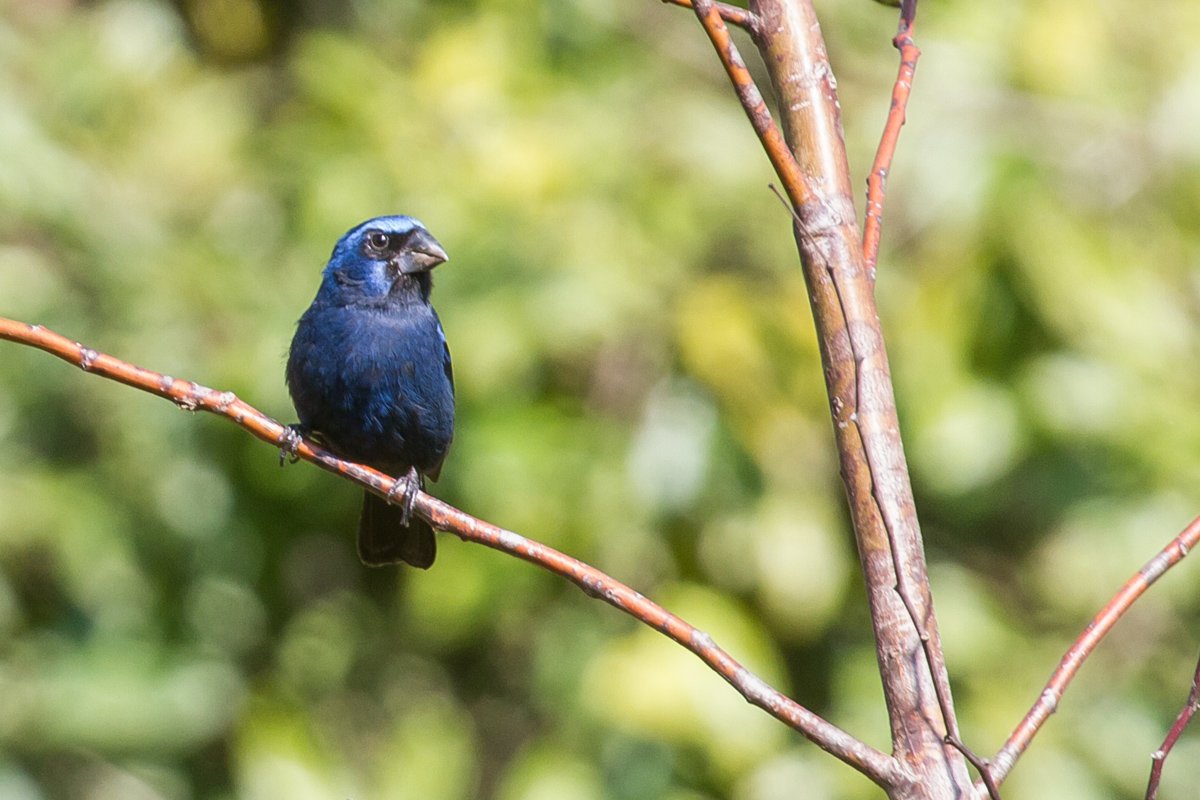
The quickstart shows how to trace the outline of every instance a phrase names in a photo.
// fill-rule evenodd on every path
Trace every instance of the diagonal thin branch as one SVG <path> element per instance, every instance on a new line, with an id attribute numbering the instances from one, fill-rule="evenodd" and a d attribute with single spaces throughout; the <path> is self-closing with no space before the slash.
<path id="1" fill-rule="evenodd" d="M 1176 743 L 1200 708 L 1200 660 L 1198 660 L 1188 698 L 1160 747 L 1152 756 L 1152 767 L 1145 796 L 1145 800 L 1156 800 L 1165 760 L 1170 754 Z"/>
<path id="2" fill-rule="evenodd" d="M 744 29 L 753 35 L 757 32 L 757 18 L 747 9 L 721 2 L 715 2 L 714 4 L 721 17 L 726 23 L 735 25 Z M 693 0 L 662 0 L 662 2 L 688 8 L 693 7 Z"/>
<path id="3" fill-rule="evenodd" d="M 901 129 L 906 119 L 906 109 L 918 60 L 921 52 L 912 39 L 918 0 L 902 0 L 898 33 L 893 39 L 893 44 L 900 53 L 900 66 L 893 88 L 890 107 L 885 126 L 868 178 L 863 236 L 863 248 L 867 266 L 873 278 L 877 262 L 887 181 Z"/>
<path id="4" fill-rule="evenodd" d="M 715 48 L 743 107 L 793 205 L 800 206 L 809 201 L 812 197 L 806 179 L 783 134 L 777 126 L 765 101 L 726 27 L 717 4 L 710 0 L 690 0 L 696 15 Z"/>
<path id="5" fill-rule="evenodd" d="M 586 592 L 656 629 L 693 653 L 749 701 L 810 739 L 814 743 L 882 786 L 893 786 L 906 780 L 903 769 L 897 759 L 878 751 L 768 685 L 716 644 L 710 636 L 607 574 L 545 545 L 473 517 L 421 491 L 417 494 L 413 510 L 436 528 L 520 558 L 570 580 Z M 228 418 L 259 439 L 280 447 L 291 445 L 292 431 L 228 392 L 221 392 L 192 382 L 145 369 L 87 347 L 41 326 L 0 317 L 0 338 L 35 347 L 89 372 L 170 400 L 188 411 L 206 411 Z M 397 480 L 363 465 L 345 461 L 307 439 L 295 444 L 295 455 L 387 498 Z"/>
<path id="6" fill-rule="evenodd" d="M 1050 716 L 1056 711 L 1063 694 L 1085 661 L 1121 617 L 1151 585 L 1186 556 L 1200 541 L 1200 516 L 1194 520 L 1153 558 L 1131 577 L 1110 601 L 1092 620 L 1067 651 L 1037 700 L 991 762 L 993 779 L 1001 782 Z"/>

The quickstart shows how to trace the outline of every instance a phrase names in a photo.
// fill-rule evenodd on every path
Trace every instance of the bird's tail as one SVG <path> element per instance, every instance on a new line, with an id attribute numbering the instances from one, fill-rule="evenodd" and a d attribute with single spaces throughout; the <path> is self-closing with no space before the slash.
<path id="1" fill-rule="evenodd" d="M 383 566 L 404 562 L 419 568 L 428 569 L 434 561 L 436 553 L 436 543 L 433 529 L 423 519 L 412 516 L 407 527 L 402 524 L 403 509 L 390 503 L 375 495 L 365 492 L 358 533 L 358 552 L 363 563 L 369 566 Z"/>

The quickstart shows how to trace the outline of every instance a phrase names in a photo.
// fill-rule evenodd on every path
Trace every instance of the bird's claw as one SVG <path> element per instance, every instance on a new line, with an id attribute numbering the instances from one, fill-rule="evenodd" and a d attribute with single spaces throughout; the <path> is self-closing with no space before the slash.
<path id="1" fill-rule="evenodd" d="M 306 432 L 305 428 L 297 423 L 286 427 L 278 442 L 280 447 L 279 458 L 279 464 L 281 468 L 287 463 L 295 463 L 299 460 L 298 449 Z"/>
<path id="2" fill-rule="evenodd" d="M 407 528 L 411 522 L 416 495 L 420 488 L 420 480 L 416 468 L 412 466 L 407 473 L 396 481 L 387 495 L 387 501 L 400 507 L 402 515 L 401 524 Z"/>

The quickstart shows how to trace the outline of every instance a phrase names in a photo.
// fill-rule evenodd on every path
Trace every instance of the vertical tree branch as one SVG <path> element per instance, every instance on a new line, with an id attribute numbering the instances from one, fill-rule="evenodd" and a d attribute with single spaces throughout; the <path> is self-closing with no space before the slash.
<path id="1" fill-rule="evenodd" d="M 873 265 L 877 252 L 886 177 L 901 126 L 919 51 L 911 39 L 917 0 L 902 0 L 900 30 L 893 42 L 901 52 L 901 66 L 893 92 L 893 104 L 868 185 L 867 231 L 859 244 L 836 90 L 811 0 L 751 0 L 747 27 L 759 47 L 780 100 L 787 154 L 778 144 L 781 134 L 726 29 L 723 14 L 711 0 L 683 0 L 679 5 L 691 4 L 718 52 L 740 100 L 793 204 L 794 228 L 818 334 L 841 461 L 870 602 L 885 695 L 892 726 L 894 752 L 911 770 L 911 782 L 890 788 L 892 798 L 973 797 L 965 776 L 964 757 L 982 773 L 982 791 L 997 800 L 999 783 L 1053 711 L 1064 690 L 1097 643 L 1138 596 L 1197 543 L 1197 520 L 1133 578 L 1097 617 L 1066 654 L 1043 693 L 993 761 L 982 760 L 961 742 L 933 611 L 921 537 L 901 442 L 888 364 L 873 294 Z M 1191 697 L 1156 758 L 1159 762 L 1197 709 Z"/>
<path id="2" fill-rule="evenodd" d="M 901 130 L 906 118 L 906 109 L 920 52 L 913 39 L 917 0 L 902 0 L 898 33 L 893 39 L 893 44 L 900 53 L 900 66 L 893 88 L 887 121 L 868 177 L 863 238 L 865 262 L 873 278 L 878 256 L 887 179 Z"/>
<path id="3" fill-rule="evenodd" d="M 797 201 L 795 233 L 820 342 L 839 453 L 867 587 L 882 679 L 891 722 L 894 752 L 919 775 L 919 785 L 894 797 L 962 797 L 974 794 L 963 759 L 943 738 L 957 727 L 930 594 L 921 538 L 899 428 L 887 357 L 855 214 L 835 81 L 811 0 L 752 0 L 750 7 L 758 22 L 756 39 L 777 94 L 786 137 L 805 180 L 807 192 L 788 192 Z"/>
<path id="4" fill-rule="evenodd" d="M 835 84 L 816 17 L 809 0 L 751 0 L 755 37 L 779 98 L 789 158 L 778 152 L 776 128 L 711 0 L 693 0 L 693 7 L 718 52 L 743 105 L 796 209 L 795 232 L 820 342 L 837 441 L 867 588 L 895 754 L 913 770 L 913 782 L 890 788 L 893 798 L 945 798 L 970 796 L 974 793 L 962 755 L 943 740 L 948 731 L 956 731 L 950 690 L 932 608 L 922 544 L 901 442 L 888 364 L 855 215 Z"/>

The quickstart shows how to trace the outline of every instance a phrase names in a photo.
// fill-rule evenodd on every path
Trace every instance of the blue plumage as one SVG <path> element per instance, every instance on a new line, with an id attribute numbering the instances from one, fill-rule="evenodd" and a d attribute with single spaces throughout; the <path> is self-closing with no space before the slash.
<path id="1" fill-rule="evenodd" d="M 430 303 L 431 269 L 448 259 L 443 248 L 418 221 L 405 215 L 374 218 L 350 230 L 336 244 L 313 303 L 300 320 L 289 354 L 286 379 L 303 430 L 318 435 L 335 453 L 410 480 L 413 487 L 423 485 L 424 476 L 436 480 L 454 434 L 454 393 L 450 356 L 441 324 Z M 365 494 L 358 539 L 360 558 L 372 566 L 403 561 L 426 569 L 435 559 L 434 531 L 421 519 L 410 518 L 407 511 L 369 493 Z"/>

